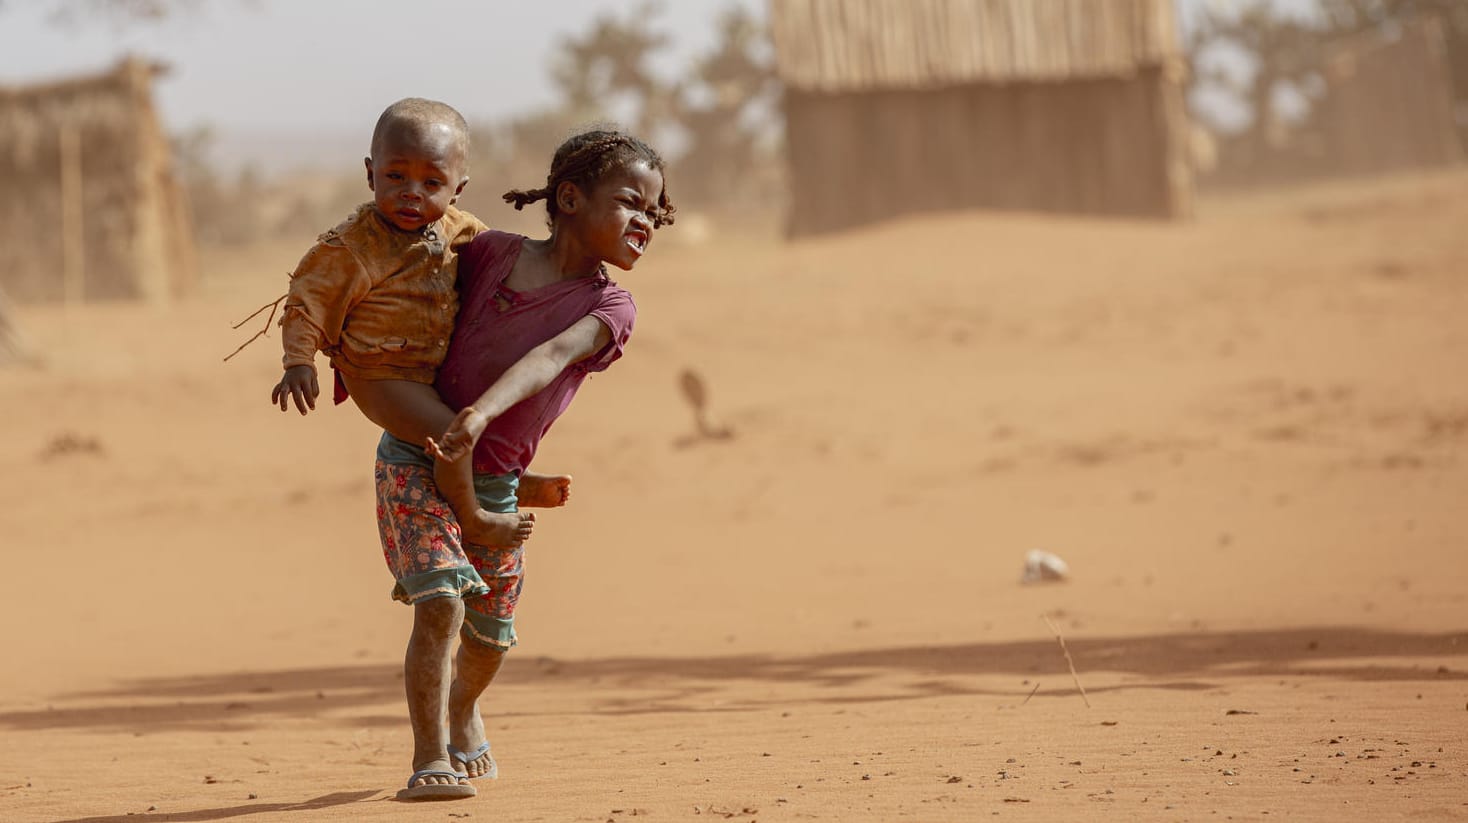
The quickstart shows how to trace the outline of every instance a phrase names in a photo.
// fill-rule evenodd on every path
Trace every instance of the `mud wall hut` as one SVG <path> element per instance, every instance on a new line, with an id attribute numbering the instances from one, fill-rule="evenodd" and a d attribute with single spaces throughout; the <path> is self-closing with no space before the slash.
<path id="1" fill-rule="evenodd" d="M 1187 125 L 1182 93 L 1183 67 L 1172 0 L 772 0 L 771 19 L 778 73 L 784 85 L 791 192 L 790 234 L 797 236 L 853 226 L 906 213 L 955 209 L 985 208 L 1173 218 L 1191 213 L 1192 179 L 1187 153 Z"/>
<path id="2" fill-rule="evenodd" d="M 0 199 L 0 286 L 19 302 L 126 298 L 165 301 L 190 289 L 196 279 L 196 256 L 185 202 L 172 172 L 170 147 L 153 106 L 152 83 L 161 69 L 154 64 L 131 58 L 98 75 L 22 87 L 0 87 L 0 179 L 6 180 L 9 196 Z"/>
<path id="3" fill-rule="evenodd" d="M 1326 55 L 1324 72 L 1329 88 L 1319 113 L 1325 164 L 1332 173 L 1367 174 L 1436 168 L 1457 164 L 1463 160 L 1454 109 L 1454 91 L 1441 23 L 1433 17 L 1410 22 L 1388 38 L 1369 32 L 1336 44 Z"/>
<path id="4" fill-rule="evenodd" d="M 0 288 L 0 367 L 24 359 L 29 355 L 28 347 L 23 338 L 12 306 L 3 290 Z"/>

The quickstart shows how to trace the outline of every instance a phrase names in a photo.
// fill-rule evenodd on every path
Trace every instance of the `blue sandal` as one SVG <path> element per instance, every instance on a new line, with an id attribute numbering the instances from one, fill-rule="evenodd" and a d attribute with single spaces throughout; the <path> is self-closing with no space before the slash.
<path id="1" fill-rule="evenodd" d="M 467 772 L 468 764 L 477 760 L 481 757 L 488 756 L 489 763 L 486 772 L 481 775 L 471 777 L 467 779 L 497 779 L 498 773 L 497 764 L 490 753 L 490 745 L 487 741 L 478 748 L 471 752 L 463 752 L 450 745 L 446 749 L 452 758 L 460 763 Z"/>
<path id="2" fill-rule="evenodd" d="M 428 776 L 452 777 L 461 780 L 467 779 L 464 773 L 434 769 L 423 769 L 413 773 L 408 782 L 407 787 L 397 792 L 396 799 L 402 801 L 452 800 L 477 796 L 477 789 L 467 783 L 459 782 L 448 784 L 414 784 L 421 779 Z"/>

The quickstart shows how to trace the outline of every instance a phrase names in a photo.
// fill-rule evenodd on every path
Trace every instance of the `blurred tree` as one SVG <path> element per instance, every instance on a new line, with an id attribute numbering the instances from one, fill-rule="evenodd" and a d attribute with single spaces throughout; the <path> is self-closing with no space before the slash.
<path id="1" fill-rule="evenodd" d="M 1290 165 L 1285 146 L 1292 140 L 1309 143 L 1312 112 L 1331 90 L 1319 71 L 1326 54 L 1343 39 L 1372 31 L 1387 36 L 1403 24 L 1424 16 L 1441 20 L 1456 88 L 1459 133 L 1468 145 L 1468 0 L 1318 0 L 1314 15 L 1288 14 L 1267 0 L 1248 0 L 1244 2 L 1211 4 L 1201 9 L 1198 23 L 1185 44 L 1192 67 L 1193 89 L 1225 94 L 1243 107 L 1246 123 L 1241 134 L 1224 136 L 1221 155 L 1224 168 L 1267 173 L 1269 164 Z M 1221 51 L 1242 56 L 1252 71 L 1241 76 L 1224 60 L 1216 59 Z M 1285 122 L 1280 101 L 1292 99 L 1296 106 L 1294 122 Z"/>
<path id="2" fill-rule="evenodd" d="M 1328 28 L 1333 32 L 1345 33 L 1389 29 L 1413 18 L 1434 17 L 1441 22 L 1447 49 L 1447 57 L 1454 85 L 1458 111 L 1458 124 L 1460 136 L 1468 148 L 1468 0 L 1319 0 Z"/>
<path id="3" fill-rule="evenodd" d="M 1185 46 L 1193 66 L 1192 75 L 1195 86 L 1209 87 L 1229 94 L 1244 107 L 1247 117 L 1246 130 L 1236 145 L 1253 159 L 1262 156 L 1283 139 L 1284 126 L 1277 102 L 1282 93 L 1295 93 L 1307 99 L 1317 87 L 1319 51 L 1327 32 L 1301 19 L 1279 15 L 1267 0 L 1253 0 L 1241 8 L 1219 4 L 1204 7 L 1197 25 Z M 1245 56 L 1252 65 L 1252 74 L 1244 78 L 1210 59 L 1212 50 L 1232 50 Z"/>
<path id="4" fill-rule="evenodd" d="M 175 171 L 188 203 L 197 241 L 204 245 L 241 245 L 253 242 L 266 235 L 270 226 L 260 204 L 280 201 L 279 193 L 265 197 L 267 185 L 256 168 L 246 166 L 234 180 L 223 180 L 210 158 L 217 140 L 214 131 L 205 125 L 175 137 L 171 140 Z"/>
<path id="5" fill-rule="evenodd" d="M 775 147 L 778 143 L 778 85 L 771 60 L 767 31 L 746 9 L 735 5 L 722 14 L 718 23 L 718 40 L 712 52 L 694 63 L 690 78 L 679 84 L 674 117 L 683 129 L 686 148 L 677 163 L 680 196 L 696 203 L 710 204 L 747 201 L 769 191 L 768 178 L 779 169 Z"/>
<path id="6" fill-rule="evenodd" d="M 501 130 L 475 131 L 475 143 L 494 147 L 486 159 L 495 178 L 533 185 L 543 178 L 548 152 L 576 129 L 600 122 L 620 122 L 663 149 L 675 169 L 677 199 L 705 208 L 748 201 L 751 194 L 770 192 L 782 169 L 776 160 L 779 129 L 778 97 L 767 33 L 752 13 L 735 6 L 720 15 L 716 42 L 707 54 L 697 57 L 682 75 L 667 80 L 654 69 L 653 60 L 670 45 L 670 37 L 656 25 L 662 4 L 648 1 L 626 16 L 603 15 L 582 33 L 562 38 L 549 69 L 561 101 L 556 107 L 517 119 Z M 468 207 L 475 208 L 485 194 L 480 190 L 465 196 Z"/>
<path id="7" fill-rule="evenodd" d="M 672 86 L 661 80 L 648 64 L 652 56 L 669 45 L 669 36 L 654 29 L 650 23 L 662 11 L 659 2 L 645 2 L 622 19 L 612 15 L 599 16 L 585 34 L 563 38 L 556 49 L 550 69 L 553 81 L 564 98 L 563 112 L 570 120 L 594 120 L 620 114 L 640 134 L 651 135 L 669 111 Z"/>
<path id="8" fill-rule="evenodd" d="M 551 152 L 575 131 L 599 123 L 624 122 L 640 134 L 663 133 L 673 86 L 661 80 L 650 64 L 653 57 L 671 42 L 654 24 L 662 5 L 646 1 L 622 18 L 610 13 L 597 17 L 586 31 L 560 38 L 553 48 L 549 71 L 559 99 L 556 105 L 515 119 L 503 125 L 474 128 L 474 178 L 494 180 L 493 192 L 482 186 L 470 186 L 462 202 L 466 208 L 484 213 L 501 212 L 500 194 L 506 187 L 536 187 L 544 181 Z M 540 220 L 539 211 L 531 219 Z"/>
<path id="9" fill-rule="evenodd" d="M 48 15 L 53 24 L 65 26 L 75 26 L 103 21 L 119 26 L 137 22 L 158 22 L 178 12 L 193 12 L 203 0 L 53 0 Z M 0 12 L 9 4 L 5 0 L 0 0 Z"/>
<path id="10" fill-rule="evenodd" d="M 202 126 L 171 138 L 175 170 L 189 206 L 196 237 L 201 244 L 217 243 L 224 232 L 220 224 L 226 220 L 229 211 L 228 200 L 217 174 L 208 158 L 215 142 L 215 135 L 210 127 Z"/>

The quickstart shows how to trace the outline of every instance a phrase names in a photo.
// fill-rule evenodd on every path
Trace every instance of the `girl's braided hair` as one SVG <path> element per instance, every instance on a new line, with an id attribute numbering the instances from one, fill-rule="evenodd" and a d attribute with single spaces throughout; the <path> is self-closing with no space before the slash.
<path id="1" fill-rule="evenodd" d="M 585 192 L 590 192 L 605 175 L 615 169 L 625 168 L 636 162 L 643 162 L 661 174 L 666 164 L 657 152 L 637 137 L 615 130 L 593 129 L 568 138 L 555 152 L 545 187 L 531 190 L 513 190 L 504 194 L 503 199 L 520 211 L 526 205 L 544 199 L 546 203 L 548 222 L 552 224 L 559 212 L 555 192 L 564 181 L 574 183 Z M 653 224 L 655 228 L 672 224 L 676 209 L 667 195 L 666 186 L 659 194 Z"/>

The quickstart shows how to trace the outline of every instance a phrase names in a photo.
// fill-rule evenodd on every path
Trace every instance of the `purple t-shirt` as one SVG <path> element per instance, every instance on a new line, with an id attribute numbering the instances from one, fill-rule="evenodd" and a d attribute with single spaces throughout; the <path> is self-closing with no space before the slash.
<path id="1" fill-rule="evenodd" d="M 530 465 L 542 437 L 568 406 L 587 374 L 604 370 L 620 356 L 632 332 L 637 310 L 630 294 L 602 274 L 565 281 L 520 293 L 503 286 L 526 240 L 523 236 L 490 230 L 480 234 L 460 252 L 458 283 L 461 305 L 452 339 L 435 385 L 444 402 L 457 411 L 470 404 L 527 353 L 591 314 L 601 320 L 611 332 L 612 341 L 602 351 L 565 369 L 549 385 L 490 422 L 475 449 L 473 460 L 475 473 L 522 473 Z"/>

